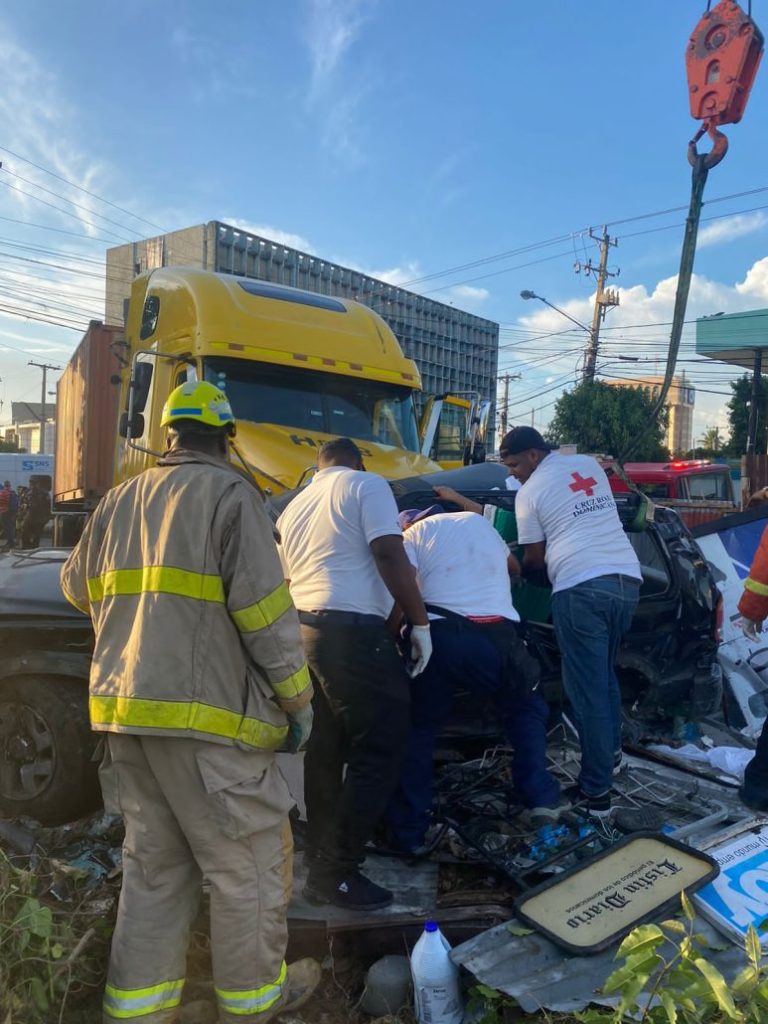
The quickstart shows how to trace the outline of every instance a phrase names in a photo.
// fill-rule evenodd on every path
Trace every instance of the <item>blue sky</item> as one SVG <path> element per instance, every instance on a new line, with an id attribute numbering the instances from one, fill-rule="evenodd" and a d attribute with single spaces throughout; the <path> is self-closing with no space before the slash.
<path id="1" fill-rule="evenodd" d="M 520 300 L 520 289 L 532 288 L 583 321 L 590 321 L 593 280 L 573 274 L 573 262 L 598 256 L 585 228 L 687 205 L 690 179 L 685 146 L 695 126 L 688 113 L 684 46 L 704 7 L 700 0 L 647 0 L 643 5 L 507 0 L 421 0 L 291 0 L 285 3 L 111 2 L 29 0 L 7 7 L 0 23 L 0 152 L 0 293 L 0 422 L 8 419 L 11 399 L 39 400 L 40 372 L 25 366 L 29 357 L 63 365 L 88 318 L 103 316 L 103 257 L 106 245 L 216 218 L 233 220 L 399 283 L 566 235 L 562 242 L 420 283 L 418 289 L 502 322 L 501 370 L 523 374 L 513 385 L 510 418 L 545 424 L 561 387 L 572 381 L 584 334 L 544 306 Z M 658 359 L 666 346 L 684 212 L 614 225 L 620 246 L 612 253 L 622 305 L 605 320 L 604 374 L 623 374 L 619 353 Z M 696 270 L 689 315 L 768 306 L 768 190 L 707 206 Z M 742 124 L 727 128 L 731 151 L 709 177 L 708 200 L 768 186 L 768 72 L 762 71 Z M 722 406 L 730 372 L 718 365 L 681 364 L 700 387 L 695 432 L 724 421 Z M 651 374 L 662 364 L 645 361 L 630 372 Z M 681 357 L 694 358 L 690 329 Z M 19 156 L 61 176 L 54 179 Z"/>

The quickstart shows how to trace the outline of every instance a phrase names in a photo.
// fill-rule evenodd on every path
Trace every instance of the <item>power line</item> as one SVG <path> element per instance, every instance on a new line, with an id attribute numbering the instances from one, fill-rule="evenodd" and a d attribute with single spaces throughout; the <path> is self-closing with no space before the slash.
<path id="1" fill-rule="evenodd" d="M 166 229 L 159 225 L 109 200 L 102 197 L 80 185 L 12 151 L 6 147 L 0 146 L 0 150 L 56 179 L 109 206 L 137 220 L 157 229 L 162 233 L 166 233 Z"/>
<path id="2" fill-rule="evenodd" d="M 466 270 L 542 248 L 586 234 L 591 230 L 591 226 L 575 231 L 567 232 L 541 241 L 491 255 L 405 281 L 400 287 L 406 288 L 413 285 Z M 604 221 L 606 228 L 655 218 L 687 210 L 687 205 L 680 205 L 620 219 Z M 713 198 L 703 205 L 707 206 L 768 191 L 768 185 Z M 736 215 L 749 210 L 716 215 L 703 219 L 713 220 Z M 676 224 L 650 230 L 667 230 L 680 225 Z M 627 238 L 647 232 L 639 232 L 621 237 Z M 560 255 L 573 255 L 571 250 Z M 447 287 L 467 282 L 461 281 Z M 471 280 L 485 279 L 483 276 Z M 761 209 L 765 207 L 752 208 Z"/>
<path id="3" fill-rule="evenodd" d="M 125 231 L 132 230 L 122 223 L 108 217 L 89 207 L 83 205 L 30 179 L 23 177 L 3 166 L 2 161 L 0 161 L 0 169 L 10 176 L 45 193 L 68 203 L 72 206 L 89 214 L 89 216 L 94 216 L 103 220 L 107 223 L 112 224 Z"/>
<path id="4" fill-rule="evenodd" d="M 87 221 L 72 212 L 47 201 L 20 188 L 13 183 L 0 180 L 0 184 L 11 190 L 49 207 L 64 215 L 72 218 L 76 220 L 80 223 L 86 223 L 95 228 L 99 228 L 99 226 Z M 103 229 L 105 234 L 111 235 L 119 241 L 126 243 L 130 242 L 131 238 L 126 238 L 106 229 Z"/>

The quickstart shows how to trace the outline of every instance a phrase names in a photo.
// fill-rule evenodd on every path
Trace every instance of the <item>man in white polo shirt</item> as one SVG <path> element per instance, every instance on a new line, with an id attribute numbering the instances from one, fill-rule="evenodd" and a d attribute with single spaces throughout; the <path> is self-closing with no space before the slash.
<path id="1" fill-rule="evenodd" d="M 548 707 L 536 691 L 540 669 L 525 647 L 517 631 L 518 615 L 511 601 L 510 569 L 516 574 L 520 570 L 501 537 L 484 518 L 469 512 L 445 513 L 439 504 L 422 511 L 406 509 L 398 518 L 405 532 L 405 551 L 414 567 L 430 620 L 434 650 L 426 671 L 411 683 L 412 731 L 399 786 L 385 814 L 392 847 L 406 853 L 419 853 L 428 827 L 432 802 L 433 750 L 441 726 L 450 714 L 457 689 L 469 688 L 473 702 L 482 701 L 494 704 L 500 724 L 514 751 L 512 774 L 517 797 L 529 810 L 529 820 L 534 827 L 553 823 L 570 804 L 562 799 L 559 785 L 548 770 L 546 754 Z"/>
<path id="2" fill-rule="evenodd" d="M 300 619 L 304 646 L 314 686 L 314 724 L 305 759 L 305 793 L 308 827 L 306 898 L 315 903 L 332 903 L 347 909 L 370 910 L 388 905 L 393 894 L 359 873 L 365 849 L 397 783 L 410 727 L 409 679 L 423 670 L 432 652 L 427 614 L 404 549 L 396 504 L 390 486 L 379 476 L 365 472 L 360 451 L 349 438 L 327 442 L 318 452 L 318 473 L 290 503 L 277 521 L 283 567 Z M 410 658 L 407 667 L 386 624 L 396 600 L 410 626 Z"/>
<path id="3" fill-rule="evenodd" d="M 552 587 L 552 616 L 563 665 L 563 684 L 574 714 L 581 747 L 581 772 L 577 790 L 571 796 L 583 802 L 591 815 L 604 818 L 610 814 L 613 767 L 621 758 L 621 695 L 614 667 L 620 641 L 630 626 L 638 602 L 641 574 L 638 559 L 623 529 L 605 472 L 593 457 L 555 454 L 536 429 L 518 426 L 505 434 L 500 447 L 499 456 L 522 485 L 514 500 L 519 542 L 524 546 L 523 575 L 540 572 L 545 565 Z"/>

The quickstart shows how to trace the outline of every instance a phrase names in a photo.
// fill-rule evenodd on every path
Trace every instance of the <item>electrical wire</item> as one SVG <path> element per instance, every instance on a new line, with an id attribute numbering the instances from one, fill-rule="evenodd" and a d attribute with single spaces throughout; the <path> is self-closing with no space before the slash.
<path id="1" fill-rule="evenodd" d="M 166 233 L 167 229 L 117 204 L 58 174 L 12 151 L 6 147 L 0 145 L 0 151 L 4 152 L 16 159 L 25 163 L 95 199 L 137 220 L 157 229 L 162 233 Z"/>

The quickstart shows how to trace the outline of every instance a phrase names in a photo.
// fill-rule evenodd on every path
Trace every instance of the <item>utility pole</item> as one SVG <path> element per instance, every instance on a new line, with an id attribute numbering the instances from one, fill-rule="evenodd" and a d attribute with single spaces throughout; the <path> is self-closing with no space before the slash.
<path id="1" fill-rule="evenodd" d="M 606 290 L 605 285 L 608 279 L 619 275 L 619 271 L 609 273 L 607 266 L 610 248 L 618 246 L 618 240 L 609 236 L 604 226 L 602 236 L 597 237 L 590 228 L 589 236 L 600 244 L 600 256 L 599 265 L 596 269 L 589 258 L 586 264 L 576 263 L 575 268 L 577 273 L 582 272 L 586 275 L 595 274 L 597 278 L 597 286 L 592 324 L 590 330 L 590 338 L 586 353 L 583 378 L 586 383 L 594 381 L 599 344 L 599 333 L 601 324 L 605 318 L 607 309 L 619 305 L 619 293 L 614 289 Z"/>
<path id="2" fill-rule="evenodd" d="M 46 409 L 46 400 L 47 374 L 48 370 L 57 371 L 62 368 L 49 364 L 43 364 L 29 360 L 28 365 L 34 366 L 40 368 L 42 372 L 41 407 L 40 416 L 40 432 L 39 453 L 44 453 L 45 447 L 45 425 L 47 420 Z"/>
<path id="3" fill-rule="evenodd" d="M 747 455 L 754 455 L 757 441 L 761 387 L 762 363 L 762 349 L 756 348 L 754 352 L 754 361 L 751 398 L 749 413 L 746 450 Z"/>
<path id="4" fill-rule="evenodd" d="M 511 380 L 517 380 L 521 379 L 521 374 L 511 374 L 507 373 L 497 378 L 504 383 L 503 399 L 502 406 L 500 413 L 500 422 L 501 436 L 503 437 L 507 432 L 509 401 L 509 384 Z"/>

